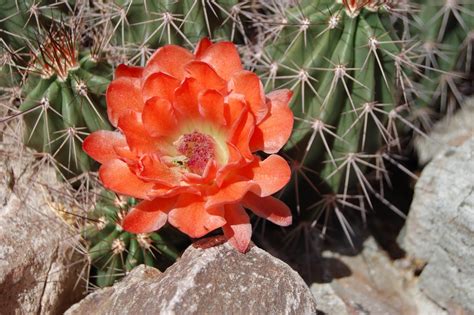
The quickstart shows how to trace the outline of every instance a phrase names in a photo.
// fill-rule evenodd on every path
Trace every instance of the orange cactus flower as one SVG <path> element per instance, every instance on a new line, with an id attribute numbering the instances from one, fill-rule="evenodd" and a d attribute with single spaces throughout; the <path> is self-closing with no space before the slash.
<path id="1" fill-rule="evenodd" d="M 167 221 L 194 239 L 222 227 L 225 236 L 236 249 L 244 253 L 249 245 L 252 230 L 246 208 L 274 223 L 283 226 L 291 224 L 291 212 L 285 204 L 271 195 L 283 188 L 290 179 L 290 168 L 286 161 L 276 154 L 287 141 L 293 128 L 293 115 L 288 105 L 292 92 L 288 90 L 277 90 L 265 96 L 261 82 L 256 74 L 243 70 L 236 47 L 230 42 L 212 43 L 206 38 L 201 40 L 194 53 L 178 46 L 168 45 L 158 49 L 143 68 L 120 65 L 115 72 L 115 78 L 108 87 L 106 97 L 109 120 L 120 131 L 96 131 L 86 138 L 82 146 L 90 156 L 102 164 L 98 174 L 105 187 L 117 193 L 143 199 L 140 203 L 127 214 L 122 223 L 124 229 L 133 233 L 147 233 L 160 229 Z M 265 160 L 253 153 L 261 150 L 269 155 Z"/>

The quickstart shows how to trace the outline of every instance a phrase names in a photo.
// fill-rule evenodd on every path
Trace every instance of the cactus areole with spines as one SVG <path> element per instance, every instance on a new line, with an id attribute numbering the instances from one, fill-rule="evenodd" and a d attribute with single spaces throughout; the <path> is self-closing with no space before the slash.
<path id="1" fill-rule="evenodd" d="M 94 209 L 88 213 L 88 223 L 82 231 L 82 235 L 89 245 L 89 250 L 93 271 L 93 277 L 99 287 L 109 286 L 140 264 L 144 264 L 158 268 L 162 270 L 176 260 L 178 256 L 178 251 L 172 244 L 177 240 L 171 240 L 160 233 L 133 234 L 124 231 L 121 225 L 124 218 L 127 214 L 137 203 L 135 199 L 116 195 L 109 191 L 104 190 L 100 195 Z"/>
<path id="2" fill-rule="evenodd" d="M 455 88 L 454 80 L 461 76 L 443 72 L 454 69 L 457 52 L 446 54 L 441 50 L 448 41 L 459 46 L 472 28 L 472 6 L 463 2 L 441 1 L 435 3 L 422 1 L 413 4 L 401 1 L 341 0 L 302 0 L 297 6 L 269 4 L 267 12 L 254 22 L 263 31 L 258 44 L 260 50 L 254 55 L 256 66 L 265 77 L 264 84 L 269 90 L 289 86 L 295 93 L 290 105 L 295 115 L 295 129 L 285 150 L 293 161 L 293 179 L 283 198 L 300 213 L 300 220 L 312 222 L 310 226 L 327 225 L 329 212 L 335 212 L 348 237 L 350 233 L 349 223 L 342 214 L 341 208 L 351 208 L 365 214 L 375 198 L 402 214 L 386 200 L 378 185 L 388 177 L 384 164 L 394 162 L 389 153 L 400 152 L 402 137 L 408 129 L 414 129 L 415 133 L 423 134 L 423 129 L 412 123 L 410 116 L 419 109 L 426 110 L 438 97 L 442 103 L 447 101 L 440 96 L 451 94 L 436 91 L 440 87 L 448 90 Z M 415 35 L 426 40 L 425 53 L 419 51 L 424 48 Z M 422 20 L 411 17 L 418 12 L 422 12 Z M 460 93 L 455 91 L 453 94 L 459 103 Z M 420 24 L 424 22 L 424 29 L 420 35 Z M 373 177 L 380 181 L 374 185 Z M 438 77 L 445 78 L 440 80 L 431 80 Z"/>
<path id="3" fill-rule="evenodd" d="M 352 184 L 361 180 L 366 168 L 371 168 L 369 161 L 374 153 L 383 146 L 392 145 L 394 140 L 386 126 L 387 118 L 384 114 L 397 106 L 397 93 L 394 74 L 395 70 L 394 60 L 399 53 L 398 38 L 396 32 L 390 28 L 389 15 L 373 11 L 382 9 L 383 3 L 371 1 L 347 1 L 340 4 L 328 1 L 319 1 L 319 5 L 312 6 L 303 2 L 303 13 L 289 7 L 287 14 L 288 22 L 275 39 L 264 46 L 264 55 L 271 59 L 278 69 L 274 76 L 271 87 L 280 85 L 292 87 L 296 93 L 291 105 L 296 117 L 295 130 L 286 149 L 299 165 L 295 172 L 315 172 L 300 178 L 299 188 L 307 184 L 317 190 L 316 194 L 348 195 Z M 298 197 L 308 207 L 315 201 Z M 305 212 L 313 220 L 317 215 L 318 211 Z"/>
<path id="4" fill-rule="evenodd" d="M 243 7 L 249 6 L 246 1 L 240 2 L 236 0 L 205 1 L 197 0 L 164 0 L 160 1 L 142 0 L 120 0 L 113 3 L 94 3 L 97 9 L 97 16 L 110 18 L 109 28 L 115 30 L 110 38 L 109 49 L 113 51 L 123 52 L 130 57 L 130 62 L 143 65 L 150 50 L 155 49 L 166 44 L 184 45 L 192 48 L 203 36 L 228 40 L 241 43 L 244 39 L 244 27 L 241 19 L 243 15 Z"/>
<path id="5" fill-rule="evenodd" d="M 45 34 L 34 53 L 28 68 L 28 76 L 23 91 L 26 100 L 20 106 L 25 124 L 25 143 L 40 152 L 49 154 L 58 164 L 58 168 L 63 178 L 67 179 L 95 169 L 94 164 L 81 149 L 83 139 L 91 132 L 111 128 L 106 118 L 106 113 L 104 101 L 102 97 L 109 81 L 107 77 L 111 70 L 106 64 L 98 62 L 87 52 L 79 53 L 77 48 L 78 42 L 74 29 L 61 23 L 53 25 Z"/>

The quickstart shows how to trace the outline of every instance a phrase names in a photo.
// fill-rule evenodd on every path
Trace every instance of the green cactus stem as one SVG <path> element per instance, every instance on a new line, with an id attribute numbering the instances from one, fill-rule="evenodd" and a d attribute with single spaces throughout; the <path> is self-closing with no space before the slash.
<path id="1" fill-rule="evenodd" d="M 73 29 L 59 23 L 50 29 L 35 53 L 28 70 L 29 74 L 23 90 L 25 96 L 20 108 L 25 125 L 24 143 L 40 152 L 51 155 L 58 163 L 58 168 L 66 179 L 94 169 L 93 161 L 82 151 L 81 145 L 83 138 L 91 132 L 98 130 L 111 128 L 107 119 L 104 94 L 110 79 L 112 70 L 105 64 L 100 62 L 98 56 L 88 52 L 79 52 L 77 48 L 77 39 Z"/>
<path id="2" fill-rule="evenodd" d="M 179 253 L 172 243 L 168 241 L 169 237 L 166 234 L 166 230 L 147 234 L 135 234 L 129 233 L 123 230 L 120 224 L 124 216 L 137 202 L 134 198 L 119 197 L 109 191 L 103 191 L 93 211 L 89 214 L 88 219 L 89 223 L 85 228 L 83 232 L 83 236 L 89 244 L 89 253 L 95 273 L 96 284 L 100 287 L 109 286 L 140 264 L 144 264 L 158 268 L 163 270 L 174 262 L 178 257 Z"/>
<path id="3" fill-rule="evenodd" d="M 161 1 L 139 0 L 123 0 L 110 3 L 94 2 L 94 10 L 89 22 L 96 28 L 101 27 L 107 35 L 104 41 L 104 48 L 113 55 L 124 56 L 118 62 L 126 61 L 137 64 L 143 64 L 149 56 L 153 50 L 166 44 L 174 44 L 192 47 L 203 37 L 208 37 L 242 42 L 246 39 L 244 35 L 245 31 L 243 22 L 246 18 L 246 10 L 248 4 L 234 0 L 215 1 L 211 0 L 183 0 L 179 1 L 169 0 Z"/>

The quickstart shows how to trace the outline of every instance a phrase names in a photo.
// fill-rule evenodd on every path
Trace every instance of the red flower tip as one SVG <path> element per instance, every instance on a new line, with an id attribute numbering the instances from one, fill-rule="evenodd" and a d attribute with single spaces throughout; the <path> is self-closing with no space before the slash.
<path id="1" fill-rule="evenodd" d="M 243 70 L 237 48 L 230 42 L 213 43 L 205 37 L 198 44 L 194 54 L 178 46 L 168 45 L 158 49 L 143 68 L 121 65 L 116 69 L 115 78 L 109 86 L 106 94 L 109 119 L 120 131 L 98 131 L 87 137 L 83 144 L 84 150 L 102 165 L 98 174 L 105 187 L 118 193 L 144 199 L 125 216 L 122 226 L 125 230 L 135 233 L 147 233 L 161 228 L 167 221 L 194 239 L 216 229 L 222 228 L 225 236 L 238 251 L 245 252 L 249 246 L 252 230 L 246 208 L 278 225 L 286 226 L 291 224 L 291 211 L 284 203 L 271 196 L 286 185 L 290 178 L 290 168 L 284 159 L 275 154 L 286 144 L 293 128 L 293 115 L 288 105 L 292 95 L 290 90 L 278 90 L 265 95 L 261 82 L 256 74 Z M 255 153 L 261 150 L 271 155 L 262 161 Z"/>

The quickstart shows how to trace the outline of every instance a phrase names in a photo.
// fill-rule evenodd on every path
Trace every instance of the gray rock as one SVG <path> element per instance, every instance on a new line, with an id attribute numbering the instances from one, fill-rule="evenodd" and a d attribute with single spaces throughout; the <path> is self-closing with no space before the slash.
<path id="1" fill-rule="evenodd" d="M 356 255 L 349 254 L 350 250 L 341 248 L 324 251 L 318 267 L 330 280 L 326 283 L 315 283 L 311 284 L 311 290 L 318 303 L 318 310 L 327 315 L 338 315 L 355 314 L 360 315 L 373 314 L 396 315 L 400 314 L 417 315 L 449 315 L 442 308 L 431 301 L 420 289 L 418 284 L 419 280 L 414 273 L 415 267 L 411 261 L 403 259 L 393 261 L 378 245 L 374 238 L 368 237 L 363 244 L 361 252 Z"/>
<path id="2" fill-rule="evenodd" d="M 424 260 L 427 264 L 420 276 L 420 288 L 425 295 L 449 311 L 454 312 L 461 310 L 468 313 L 474 313 L 474 257 L 474 161 L 473 157 L 474 147 L 474 137 L 472 137 L 461 146 L 447 151 L 433 160 L 423 171 L 416 185 L 414 198 L 404 230 L 399 239 L 399 243 L 408 253 L 412 257 Z"/>
<path id="3" fill-rule="evenodd" d="M 113 314 L 124 313 L 128 310 L 133 311 L 130 314 L 146 314 L 153 313 L 154 309 L 143 311 L 140 305 L 134 305 L 143 302 L 146 298 L 153 300 L 159 298 L 150 291 L 147 292 L 152 284 L 158 282 L 162 274 L 158 269 L 144 265 L 140 265 L 135 268 L 123 279 L 111 287 L 107 287 L 96 291 L 86 297 L 78 303 L 72 306 L 65 314 Z M 136 298 L 136 294 L 145 294 L 141 301 Z M 130 310 L 130 304 L 134 304 Z M 141 310 L 137 313 L 139 308 Z"/>
<path id="4" fill-rule="evenodd" d="M 400 244 L 407 252 L 415 257 L 428 261 L 442 239 L 451 233 L 463 233 L 457 230 L 455 218 L 460 215 L 460 209 L 473 192 L 474 182 L 474 161 L 473 157 L 474 145 L 474 136 L 457 149 L 450 149 L 427 165 L 416 184 L 414 197 L 403 233 L 399 240 Z M 466 220 L 471 218 L 466 216 Z"/>
<path id="5" fill-rule="evenodd" d="M 435 248 L 432 255 L 429 259 L 427 264 L 420 276 L 420 287 L 425 294 L 431 299 L 441 305 L 446 309 L 459 312 L 464 310 L 474 314 L 474 200 L 474 195 L 472 192 L 457 209 L 457 215 L 451 222 L 447 223 L 448 226 L 443 230 L 443 234 Z M 448 227 L 453 230 L 448 231 Z"/>
<path id="6" fill-rule="evenodd" d="M 246 254 L 239 253 L 228 244 L 224 243 L 213 247 L 205 248 L 188 248 L 180 259 L 163 274 L 150 267 L 139 266 L 120 282 L 110 288 L 99 290 L 69 309 L 66 314 L 70 315 L 91 313 L 96 314 L 316 314 L 316 305 L 310 291 L 300 276 L 287 265 L 254 245 Z"/>
<path id="7" fill-rule="evenodd" d="M 323 259 L 333 263 L 321 266 L 332 280 L 328 283 L 313 283 L 311 289 L 318 303 L 318 309 L 329 315 L 350 314 L 417 314 L 417 307 L 409 294 L 406 293 L 407 286 L 406 275 L 394 265 L 392 261 L 378 245 L 373 238 L 369 237 L 364 243 L 361 252 L 357 255 L 348 255 L 330 251 L 323 251 Z M 343 273 L 341 268 L 348 269 L 349 273 Z"/>
<path id="8" fill-rule="evenodd" d="M 318 284 L 320 283 L 315 283 L 311 285 L 311 291 L 313 295 L 318 302 L 318 311 L 328 315 L 348 315 L 348 309 L 343 299 L 339 297 L 334 289 L 331 284 L 326 283 Z"/>
<path id="9" fill-rule="evenodd" d="M 430 133 L 429 138 L 419 135 L 415 137 L 414 143 L 420 164 L 424 165 L 430 161 L 436 156 L 451 148 L 454 148 L 459 146 L 474 135 L 474 96 L 464 101 L 463 108 L 455 113 L 451 116 L 446 116 L 440 121 L 436 123 L 433 129 Z"/>
<path id="10" fill-rule="evenodd" d="M 55 175 L 49 168 L 32 168 L 34 161 L 30 153 L 14 151 L 11 145 L 4 142 L 0 146 L 2 161 L 0 165 L 0 314 L 60 314 L 82 297 L 84 291 L 79 280 L 79 275 L 86 261 L 77 251 L 78 241 L 77 233 L 53 210 L 53 198 L 48 190 L 60 187 L 60 183 L 56 180 Z"/>

